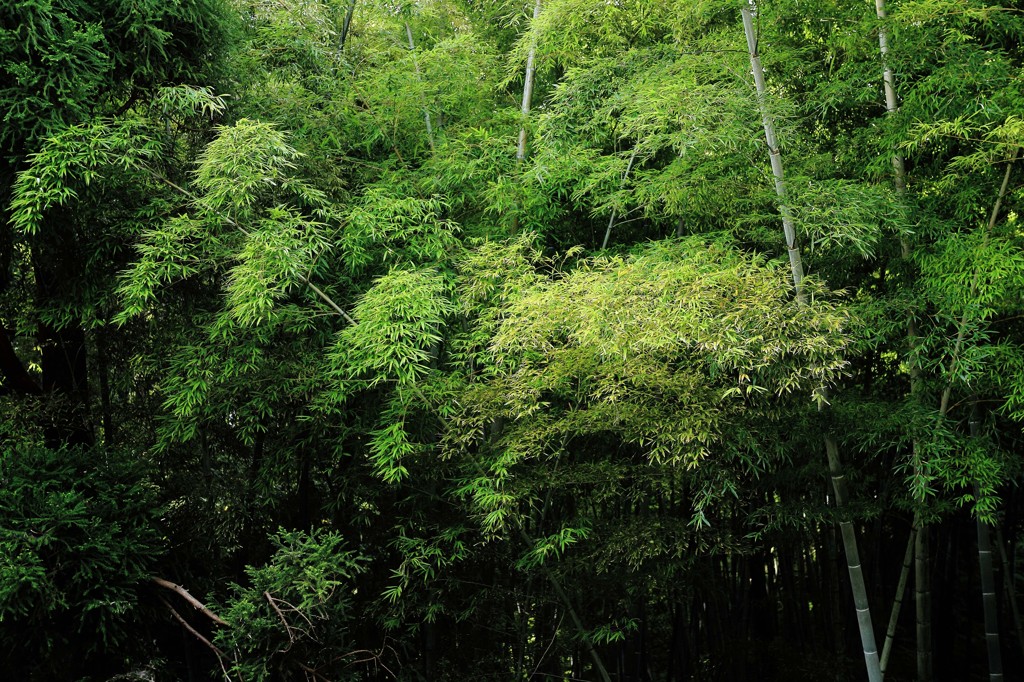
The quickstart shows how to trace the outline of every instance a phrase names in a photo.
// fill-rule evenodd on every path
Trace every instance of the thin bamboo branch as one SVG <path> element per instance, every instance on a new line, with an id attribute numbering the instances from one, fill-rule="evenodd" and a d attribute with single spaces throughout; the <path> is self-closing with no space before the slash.
<path id="1" fill-rule="evenodd" d="M 422 77 L 416 54 L 416 50 L 410 25 L 406 20 L 405 27 L 410 53 L 411 53 L 417 81 L 422 84 Z M 433 129 L 428 105 L 425 94 L 422 94 L 425 124 L 430 148 L 433 152 L 435 148 L 435 142 Z"/>
<path id="2" fill-rule="evenodd" d="M 880 670 L 883 676 L 886 670 L 905 594 L 914 553 L 915 541 L 918 529 L 918 521 L 915 515 L 904 558 L 889 621 L 880 661 Z"/>
<path id="3" fill-rule="evenodd" d="M 620 182 L 620 189 L 624 186 L 627 180 L 638 152 L 639 146 L 637 143 L 633 148 L 632 152 Z M 601 249 L 606 249 L 616 220 L 616 210 L 613 208 L 602 244 Z"/>
<path id="4" fill-rule="evenodd" d="M 540 667 L 550 651 L 556 640 L 558 631 L 564 619 L 565 613 L 563 612 L 559 618 L 558 622 L 554 629 L 554 633 L 546 649 L 538 659 L 534 670 L 527 679 L 532 680 L 537 674 Z"/>

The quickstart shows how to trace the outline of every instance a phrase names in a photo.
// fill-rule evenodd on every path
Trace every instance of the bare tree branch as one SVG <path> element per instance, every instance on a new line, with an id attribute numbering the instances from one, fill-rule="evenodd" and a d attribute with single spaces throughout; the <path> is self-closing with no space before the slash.
<path id="1" fill-rule="evenodd" d="M 218 625 L 227 626 L 231 626 L 210 610 L 201 602 L 190 594 L 185 588 L 177 584 L 158 577 L 151 577 L 151 582 L 174 592 L 180 595 L 196 609 L 205 615 Z"/>

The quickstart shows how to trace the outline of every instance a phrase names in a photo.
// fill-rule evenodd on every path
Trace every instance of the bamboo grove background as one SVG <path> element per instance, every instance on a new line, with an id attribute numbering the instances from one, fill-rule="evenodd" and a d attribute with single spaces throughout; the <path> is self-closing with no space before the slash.
<path id="1" fill-rule="evenodd" d="M 0 5 L 0 661 L 12 680 L 616 680 L 1003 680 L 1024 676 L 1024 633 L 1020 613 L 1024 388 L 1024 239 L 1020 219 L 1024 101 L 1021 7 L 976 0 L 890 1 L 591 0 L 364 2 L 360 0 L 30 0 Z"/>

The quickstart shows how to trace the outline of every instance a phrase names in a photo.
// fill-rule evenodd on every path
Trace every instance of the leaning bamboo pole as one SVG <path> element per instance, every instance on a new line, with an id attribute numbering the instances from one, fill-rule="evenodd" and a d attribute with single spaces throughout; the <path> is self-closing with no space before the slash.
<path id="1" fill-rule="evenodd" d="M 405 21 L 405 27 L 409 48 L 412 58 L 416 76 L 418 82 L 422 83 L 422 77 L 421 72 L 416 54 L 416 50 L 412 32 L 409 22 Z M 432 152 L 435 148 L 435 141 L 433 128 L 428 104 L 425 95 L 423 97 L 423 110 L 429 146 Z"/>
<path id="2" fill-rule="evenodd" d="M 768 147 L 776 192 L 783 225 L 796 299 L 800 306 L 808 306 L 803 289 L 802 282 L 804 274 L 801 255 L 792 218 L 792 212 L 787 202 L 783 165 L 772 118 L 766 102 L 766 86 L 753 23 L 753 12 L 756 7 L 752 2 L 741 9 L 748 49 L 766 141 Z M 881 682 L 882 678 L 865 583 L 853 523 L 843 514 L 839 523 L 846 557 L 869 682 Z M 847 493 L 838 444 L 834 436 L 826 430 L 824 441 L 837 506 L 841 511 L 846 505 Z M 822 398 L 827 398 L 823 387 Z"/>
<path id="3" fill-rule="evenodd" d="M 886 670 L 894 639 L 897 625 L 905 596 L 910 569 L 913 560 L 916 536 L 918 531 L 916 524 L 912 526 L 899 577 L 894 600 L 883 646 L 880 662 L 880 670 L 883 676 Z"/>
<path id="4" fill-rule="evenodd" d="M 533 35 L 527 57 L 521 106 L 521 112 L 523 117 L 518 139 L 516 158 L 517 162 L 522 162 L 526 155 L 528 135 L 527 122 L 531 109 L 535 75 L 536 39 Z M 536 23 L 541 11 L 542 0 L 536 0 L 533 11 L 533 23 Z"/>
<path id="5" fill-rule="evenodd" d="M 528 120 L 532 105 L 535 75 L 535 63 L 537 43 L 534 26 L 541 12 L 542 0 L 536 0 L 533 11 L 533 18 L 531 24 L 531 29 L 530 45 L 527 56 L 521 105 L 522 120 L 517 143 L 516 158 L 517 165 L 521 165 L 525 159 L 528 145 Z M 513 213 L 511 223 L 511 230 L 513 234 L 519 232 L 519 210 L 517 205 Z"/>
<path id="6" fill-rule="evenodd" d="M 627 181 L 637 155 L 639 148 L 639 144 L 634 146 L 628 161 L 627 166 L 622 176 L 620 183 L 620 189 L 624 186 Z M 602 251 L 607 248 L 617 216 L 617 211 L 613 208 L 601 247 Z"/>

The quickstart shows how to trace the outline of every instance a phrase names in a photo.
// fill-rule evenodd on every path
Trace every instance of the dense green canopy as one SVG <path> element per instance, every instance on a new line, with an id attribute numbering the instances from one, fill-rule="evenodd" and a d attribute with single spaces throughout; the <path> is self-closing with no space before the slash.
<path id="1" fill-rule="evenodd" d="M 352 0 L 25 0 L 0 6 L 0 665 L 12 680 L 579 680 L 645 682 L 715 680 L 994 680 L 1024 675 L 1024 632 L 1017 602 L 1024 531 L 1024 254 L 1019 157 L 1024 141 L 1024 7 L 975 0 L 777 1 L 759 6 L 735 0 L 594 0 L 357 2 Z"/>

